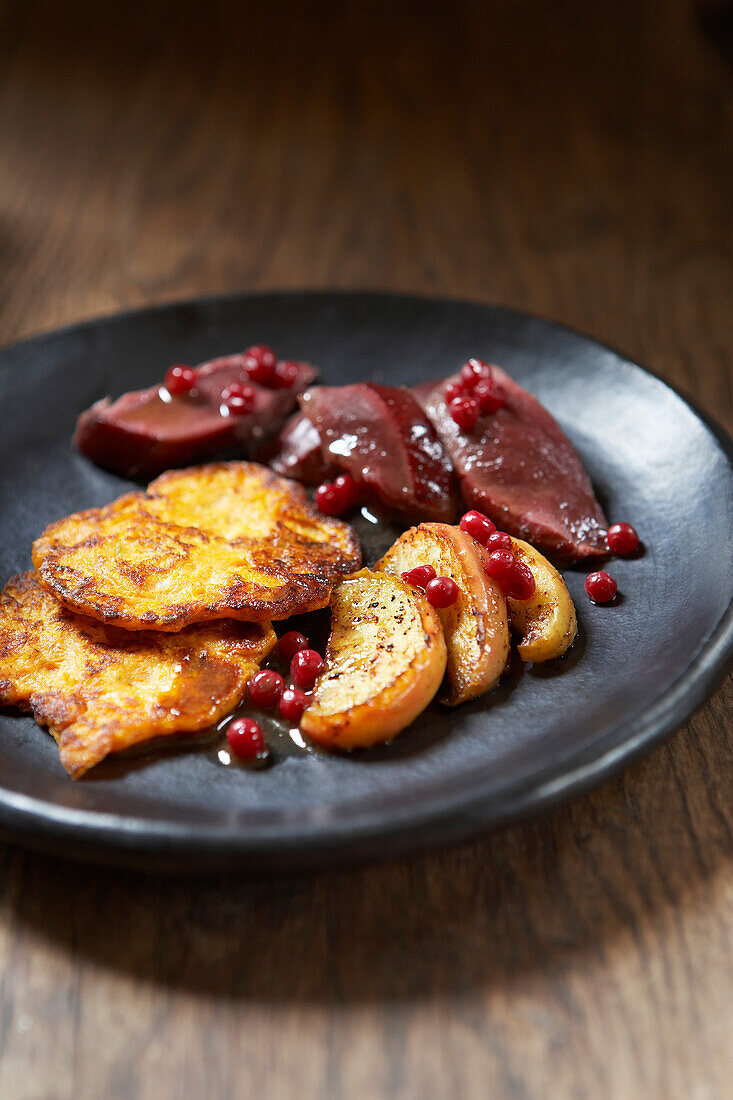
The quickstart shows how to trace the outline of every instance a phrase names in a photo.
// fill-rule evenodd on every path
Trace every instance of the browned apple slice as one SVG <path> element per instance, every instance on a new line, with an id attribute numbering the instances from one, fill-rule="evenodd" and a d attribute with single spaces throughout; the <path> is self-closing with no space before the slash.
<path id="1" fill-rule="evenodd" d="M 424 523 L 405 532 L 386 554 L 376 568 L 397 576 L 420 565 L 432 565 L 438 575 L 452 576 L 459 588 L 459 595 L 455 604 L 439 612 L 445 635 L 448 653 L 448 688 L 444 701 L 456 705 L 486 692 L 496 684 L 505 668 L 509 653 L 508 615 L 506 601 L 497 583 L 486 574 L 484 567 L 487 554 L 483 547 L 458 527 L 437 523 Z"/>
<path id="2" fill-rule="evenodd" d="M 438 615 L 419 591 L 390 575 L 363 570 L 344 580 L 335 588 L 331 599 L 332 631 L 327 648 L 324 668 L 316 683 L 312 702 L 303 715 L 301 726 L 306 735 L 326 748 L 352 749 L 390 741 L 424 710 L 438 690 L 446 669 L 446 647 Z"/>
<path id="3" fill-rule="evenodd" d="M 507 600 L 512 627 L 522 636 L 517 648 L 521 659 L 526 662 L 542 662 L 562 656 L 573 642 L 577 633 L 577 619 L 574 605 L 564 581 L 557 569 L 537 550 L 527 542 L 513 537 L 513 550 L 516 558 L 526 564 L 534 575 L 536 586 L 535 593 L 528 601 Z"/>

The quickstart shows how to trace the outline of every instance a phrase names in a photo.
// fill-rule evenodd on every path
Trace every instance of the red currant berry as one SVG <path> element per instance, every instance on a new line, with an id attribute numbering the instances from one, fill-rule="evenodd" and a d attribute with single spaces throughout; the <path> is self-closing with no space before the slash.
<path id="1" fill-rule="evenodd" d="M 480 410 L 478 402 L 471 396 L 457 397 L 449 403 L 448 407 L 451 417 L 461 430 L 466 431 L 470 431 L 476 424 L 479 418 Z"/>
<path id="2" fill-rule="evenodd" d="M 492 521 L 487 518 L 484 514 L 476 510 L 471 510 L 464 514 L 460 521 L 460 528 L 481 544 L 485 546 L 490 536 L 496 532 L 496 528 Z"/>
<path id="3" fill-rule="evenodd" d="M 323 659 L 314 649 L 305 649 L 298 652 L 293 656 L 290 667 L 290 674 L 296 685 L 304 690 L 312 689 L 319 674 L 323 667 Z"/>
<path id="4" fill-rule="evenodd" d="M 359 497 L 359 489 L 355 480 L 349 475 L 341 475 L 332 482 L 325 482 L 315 490 L 314 499 L 316 506 L 323 514 L 334 516 L 340 515 L 355 505 Z"/>
<path id="5" fill-rule="evenodd" d="M 190 392 L 196 386 L 196 371 L 189 366 L 179 364 L 173 366 L 167 371 L 164 381 L 164 385 L 169 394 L 176 396 L 182 395 Z"/>
<path id="6" fill-rule="evenodd" d="M 449 382 L 446 387 L 444 397 L 446 404 L 450 404 L 454 400 L 461 397 L 470 396 L 463 381 L 459 379 L 459 380 Z"/>
<path id="7" fill-rule="evenodd" d="M 252 703 L 265 709 L 271 709 L 276 705 L 284 690 L 284 680 L 279 674 L 271 670 L 261 670 L 252 676 L 248 685 L 249 695 Z"/>
<path id="8" fill-rule="evenodd" d="M 253 345 L 245 349 L 244 355 L 254 360 L 259 364 L 274 369 L 277 362 L 277 358 L 271 347 L 264 345 Z"/>
<path id="9" fill-rule="evenodd" d="M 343 474 L 336 477 L 333 483 L 334 487 L 340 496 L 343 505 L 342 510 L 344 511 L 356 504 L 360 496 L 360 492 L 359 485 L 351 475 Z"/>
<path id="10" fill-rule="evenodd" d="M 484 415 L 493 414 L 505 405 L 505 398 L 503 390 L 498 386 L 492 378 L 479 380 L 474 387 L 473 394 L 474 398 L 478 401 L 481 414 Z"/>
<path id="11" fill-rule="evenodd" d="M 237 382 L 233 382 L 222 392 L 222 402 L 230 413 L 237 415 L 244 415 L 251 412 L 254 407 L 256 398 L 254 389 L 249 385 Z"/>
<path id="12" fill-rule="evenodd" d="M 622 522 L 613 525 L 608 529 L 607 536 L 607 540 L 609 549 L 612 553 L 620 555 L 630 554 L 638 548 L 639 542 L 639 537 L 635 529 L 628 523 Z"/>
<path id="13" fill-rule="evenodd" d="M 401 573 L 401 579 L 406 583 L 424 590 L 426 585 L 436 577 L 436 571 L 431 565 L 426 564 Z"/>
<path id="14" fill-rule="evenodd" d="M 268 347 L 261 345 L 253 345 L 244 352 L 244 368 L 251 380 L 267 388 L 277 388 L 276 371 L 277 361 L 274 352 Z"/>
<path id="15" fill-rule="evenodd" d="M 491 552 L 485 565 L 486 573 L 499 584 L 505 594 L 509 592 L 517 563 L 510 549 L 498 549 Z"/>
<path id="16" fill-rule="evenodd" d="M 262 730 L 258 722 L 250 718 L 238 718 L 231 722 L 226 730 L 226 736 L 230 747 L 234 755 L 241 759 L 253 759 L 265 753 L 265 744 Z"/>
<path id="17" fill-rule="evenodd" d="M 300 722 L 303 712 L 308 704 L 308 697 L 304 692 L 296 688 L 289 688 L 284 691 L 279 703 L 279 711 L 281 716 L 284 720 L 297 725 Z"/>
<path id="18" fill-rule="evenodd" d="M 473 391 L 476 385 L 479 381 L 491 378 L 491 368 L 489 364 L 477 358 L 471 358 L 461 367 L 460 377 L 464 384 L 464 387 Z"/>
<path id="19" fill-rule="evenodd" d="M 288 631 L 279 639 L 278 646 L 278 650 L 280 655 L 285 661 L 289 663 L 297 652 L 310 648 L 308 638 L 298 631 Z"/>
<path id="20" fill-rule="evenodd" d="M 604 571 L 600 571 L 590 574 L 585 581 L 585 589 L 587 594 L 594 603 L 607 603 L 611 601 L 617 592 L 617 583 L 614 578 Z"/>
<path id="21" fill-rule="evenodd" d="M 506 595 L 513 599 L 521 601 L 526 601 L 530 599 L 534 596 L 536 588 L 536 583 L 534 575 L 528 566 L 524 563 L 515 560 L 515 564 L 514 569 L 509 579 L 509 586 L 506 591 Z"/>
<path id="22" fill-rule="evenodd" d="M 488 537 L 486 544 L 488 551 L 493 552 L 499 550 L 506 550 L 511 552 L 513 545 L 511 537 L 504 532 L 497 531 Z"/>
<path id="23" fill-rule="evenodd" d="M 289 388 L 293 386 L 297 380 L 298 376 L 298 364 L 293 361 L 279 361 L 276 366 L 274 376 L 275 383 L 277 388 Z"/>
<path id="24" fill-rule="evenodd" d="M 430 604 L 434 607 L 440 609 L 449 607 L 455 603 L 459 594 L 459 588 L 457 584 L 451 577 L 445 576 L 437 576 L 426 584 L 425 589 L 425 594 Z"/>
<path id="25" fill-rule="evenodd" d="M 339 514 L 340 510 L 340 495 L 332 482 L 324 482 L 315 489 L 313 498 L 315 506 L 322 514 L 330 516 L 335 516 Z"/>

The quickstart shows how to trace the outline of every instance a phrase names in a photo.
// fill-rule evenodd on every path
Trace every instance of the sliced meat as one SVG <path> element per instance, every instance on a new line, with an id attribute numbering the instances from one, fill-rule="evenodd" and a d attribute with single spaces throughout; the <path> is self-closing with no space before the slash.
<path id="1" fill-rule="evenodd" d="M 112 402 L 107 398 L 94 404 L 79 417 L 74 437 L 74 445 L 96 464 L 126 477 L 148 479 L 167 469 L 199 463 L 226 452 L 236 451 L 239 456 L 249 457 L 257 447 L 278 431 L 284 420 L 296 407 L 297 396 L 316 378 L 316 371 L 306 363 L 299 364 L 294 385 L 283 389 L 269 389 L 250 381 L 244 370 L 244 355 L 233 355 L 212 360 L 199 367 L 196 390 L 184 395 L 170 397 L 161 385 L 126 394 Z M 251 414 L 232 415 L 220 409 L 223 391 L 234 381 L 246 381 L 255 391 L 255 406 Z"/>
<path id="2" fill-rule="evenodd" d="M 320 434 L 306 414 L 302 412 L 295 414 L 285 425 L 278 436 L 275 454 L 269 464 L 277 473 L 309 485 L 317 485 L 338 475 L 339 469 L 336 465 L 325 460 L 322 451 Z"/>
<path id="3" fill-rule="evenodd" d="M 315 387 L 301 397 L 301 408 L 320 438 L 322 459 L 325 467 L 347 472 L 386 508 L 410 519 L 450 521 L 457 515 L 457 497 L 451 463 L 436 432 L 409 390 L 370 383 L 360 383 L 341 387 Z M 310 448 L 312 441 L 309 429 L 295 426 L 294 432 L 302 432 Z M 289 467 L 288 476 L 298 476 Z"/>
<path id="4" fill-rule="evenodd" d="M 455 375 L 440 382 L 423 383 L 413 391 L 440 435 L 454 466 L 465 503 L 486 513 L 501 529 L 526 540 L 546 552 L 572 560 L 606 554 L 606 520 L 579 455 L 548 411 L 531 395 L 499 368 L 493 367 L 494 378 L 504 390 L 506 405 L 496 413 L 482 417 L 472 431 L 462 431 L 452 419 L 444 399 L 446 385 L 459 377 Z"/>

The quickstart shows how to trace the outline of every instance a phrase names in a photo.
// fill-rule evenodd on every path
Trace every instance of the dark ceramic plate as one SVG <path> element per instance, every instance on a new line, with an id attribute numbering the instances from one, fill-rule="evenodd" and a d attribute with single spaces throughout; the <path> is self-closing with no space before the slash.
<path id="1" fill-rule="evenodd" d="M 641 558 L 612 562 L 622 595 L 615 607 L 595 607 L 583 594 L 583 569 L 566 572 L 580 615 L 580 638 L 567 658 L 550 667 L 515 668 L 495 693 L 455 711 L 433 707 L 392 746 L 349 757 L 293 754 L 262 773 L 223 768 L 204 751 L 174 751 L 103 764 L 82 782 L 69 782 L 58 761 L 54 741 L 28 718 L 0 712 L 0 828 L 13 840 L 71 856 L 167 869 L 235 867 L 286 868 L 394 853 L 460 839 L 594 785 L 663 738 L 700 704 L 721 674 L 733 649 L 733 479 L 730 443 L 667 386 L 618 354 L 572 331 L 526 315 L 477 305 L 373 294 L 273 293 L 174 305 L 92 322 L 20 343 L 0 353 L 0 471 L 0 579 L 28 568 L 30 543 L 48 522 L 71 511 L 105 503 L 128 487 L 124 481 L 98 470 L 70 448 L 76 414 L 102 395 L 149 384 L 174 361 L 196 362 L 261 341 L 273 344 L 282 356 L 315 361 L 328 383 L 371 379 L 407 385 L 449 372 L 470 354 L 499 362 L 546 404 L 578 447 L 610 517 L 630 521 L 641 533 L 647 550 Z"/>

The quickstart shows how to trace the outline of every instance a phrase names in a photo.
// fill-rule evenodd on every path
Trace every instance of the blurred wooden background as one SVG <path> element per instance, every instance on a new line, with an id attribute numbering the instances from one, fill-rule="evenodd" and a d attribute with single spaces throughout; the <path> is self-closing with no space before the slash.
<path id="1" fill-rule="evenodd" d="M 624 349 L 685 390 L 730 428 L 733 288 L 733 23 L 726 3 L 489 0 L 483 3 L 77 3 L 0 0 L 0 341 L 119 308 L 238 288 L 385 287 L 507 303 L 564 321 Z M 485 1098 L 601 1097 L 712 1100 L 729 1096 L 733 1074 L 733 764 L 730 681 L 669 744 L 591 796 L 462 848 L 384 866 L 272 882 L 159 880 L 58 864 L 8 847 L 0 855 L 0 1096 L 20 1100 L 178 1100 L 182 1097 Z"/>

